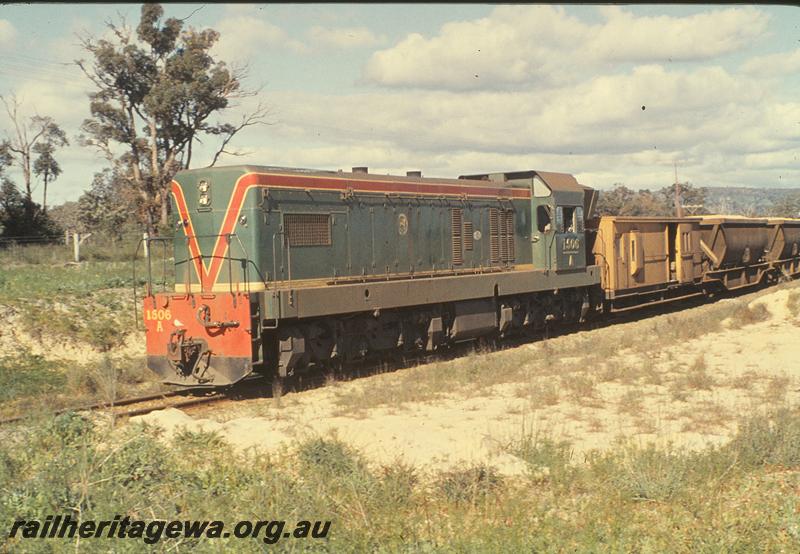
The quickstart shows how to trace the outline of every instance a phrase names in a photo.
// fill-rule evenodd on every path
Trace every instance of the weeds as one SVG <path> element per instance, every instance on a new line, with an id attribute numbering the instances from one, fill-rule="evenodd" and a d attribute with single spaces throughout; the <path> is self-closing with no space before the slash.
<path id="1" fill-rule="evenodd" d="M 704 355 L 701 354 L 697 357 L 687 373 L 685 378 L 685 382 L 688 387 L 697 390 L 709 390 L 714 386 L 715 382 L 713 378 L 708 372 L 707 366 Z"/>
<path id="2" fill-rule="evenodd" d="M 786 467 L 795 467 L 800 466 L 800 415 L 797 410 L 784 409 L 779 410 L 773 415 L 763 415 L 743 420 L 740 424 L 738 433 L 731 442 L 727 444 L 724 450 L 742 466 L 751 469 L 764 465 L 774 465 Z"/>
<path id="3" fill-rule="evenodd" d="M 589 376 L 582 373 L 572 373 L 561 378 L 561 384 L 570 394 L 573 399 L 579 402 L 585 402 L 590 400 L 596 395 L 596 382 Z"/>
<path id="4" fill-rule="evenodd" d="M 632 389 L 623 394 L 619 401 L 618 411 L 629 415 L 636 416 L 640 415 L 644 410 L 642 392 L 639 390 Z"/>
<path id="5" fill-rule="evenodd" d="M 744 326 L 766 321 L 771 315 L 765 304 L 759 302 L 752 304 L 744 304 L 736 308 L 731 317 L 730 327 L 734 329 L 740 328 Z"/>
<path id="6" fill-rule="evenodd" d="M 32 354 L 28 351 L 24 351 L 14 356 L 0 358 L 0 401 L 4 402 L 15 399 L 41 395 L 51 393 L 60 389 L 65 384 L 66 380 L 60 364 L 48 362 L 41 356 Z"/>
<path id="7" fill-rule="evenodd" d="M 466 503 L 474 505 L 481 501 L 485 500 L 487 496 L 497 493 L 504 482 L 493 467 L 484 465 L 477 465 L 464 469 L 452 470 L 444 473 L 440 476 L 438 485 L 442 493 L 447 500 L 455 504 Z"/>
<path id="8" fill-rule="evenodd" d="M 792 317 L 797 318 L 800 313 L 800 291 L 793 291 L 788 294 L 786 305 L 789 312 Z"/>
<path id="9" fill-rule="evenodd" d="M 573 458 L 573 450 L 568 441 L 556 441 L 546 435 L 538 433 L 523 433 L 522 437 L 509 446 L 509 452 L 526 462 L 533 480 L 538 481 L 546 478 L 550 478 L 563 481 L 571 475 L 571 468 L 570 464 Z"/>
<path id="10" fill-rule="evenodd" d="M 635 500 L 651 500 L 660 501 L 669 500 L 679 493 L 685 490 L 688 467 L 688 457 L 668 451 L 661 451 L 652 446 L 643 449 L 635 448 L 629 448 L 616 456 L 614 471 L 611 476 L 611 481 L 621 494 Z"/>
<path id="11" fill-rule="evenodd" d="M 790 378 L 785 375 L 778 375 L 780 376 L 775 376 L 770 379 L 762 395 L 764 401 L 772 405 L 778 405 L 784 402 L 790 382 Z"/>
<path id="12" fill-rule="evenodd" d="M 535 409 L 544 406 L 551 406 L 557 404 L 560 398 L 558 387 L 553 382 L 549 381 L 543 383 L 537 382 L 532 382 L 520 388 L 521 392 L 530 399 L 531 404 Z"/>

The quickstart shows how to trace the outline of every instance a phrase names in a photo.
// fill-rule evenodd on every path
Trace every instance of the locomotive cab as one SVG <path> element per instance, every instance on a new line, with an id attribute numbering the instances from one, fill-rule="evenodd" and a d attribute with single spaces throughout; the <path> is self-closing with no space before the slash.
<path id="1" fill-rule="evenodd" d="M 586 244 L 585 223 L 594 198 L 592 189 L 579 184 L 570 174 L 536 172 L 532 179 L 531 211 L 533 215 L 533 225 L 531 238 L 534 267 L 558 271 L 583 270 L 586 266 Z"/>

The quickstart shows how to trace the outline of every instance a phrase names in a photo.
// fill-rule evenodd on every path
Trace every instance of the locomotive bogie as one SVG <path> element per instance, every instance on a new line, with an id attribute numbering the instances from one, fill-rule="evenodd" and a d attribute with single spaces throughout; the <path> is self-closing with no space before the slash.
<path id="1" fill-rule="evenodd" d="M 382 356 L 387 353 L 410 354 L 435 351 L 446 346 L 483 337 L 502 337 L 539 331 L 550 325 L 576 323 L 588 314 L 590 298 L 598 299 L 587 287 L 546 291 L 503 297 L 495 297 L 425 305 L 287 322 L 285 327 L 264 333 L 264 344 L 277 344 L 274 356 L 265 351 L 265 359 L 270 360 L 261 370 L 267 373 L 285 377 L 310 368 L 332 367 Z"/>

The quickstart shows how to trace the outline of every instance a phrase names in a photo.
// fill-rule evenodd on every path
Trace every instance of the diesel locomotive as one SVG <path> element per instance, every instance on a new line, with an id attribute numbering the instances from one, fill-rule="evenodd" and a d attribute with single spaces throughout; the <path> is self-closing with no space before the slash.
<path id="1" fill-rule="evenodd" d="M 597 193 L 568 174 L 534 170 L 461 176 L 457 179 L 423 178 L 418 171 L 395 177 L 371 174 L 364 168 L 336 172 L 257 166 L 237 166 L 181 171 L 172 182 L 171 200 L 174 223 L 174 290 L 156 292 L 149 281 L 143 302 L 148 366 L 168 384 L 217 387 L 230 385 L 257 371 L 278 380 L 309 368 L 332 366 L 398 352 L 432 351 L 463 341 L 537 331 L 546 326 L 580 321 L 603 312 L 717 290 L 751 286 L 800 272 L 800 221 L 723 218 L 655 218 L 593 217 Z"/>

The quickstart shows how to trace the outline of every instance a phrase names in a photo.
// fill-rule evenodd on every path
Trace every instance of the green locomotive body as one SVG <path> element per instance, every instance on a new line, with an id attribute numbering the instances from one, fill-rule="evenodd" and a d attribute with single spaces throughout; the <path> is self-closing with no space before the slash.
<path id="1" fill-rule="evenodd" d="M 540 328 L 551 320 L 578 320 L 600 302 L 600 268 L 587 262 L 588 244 L 583 222 L 590 217 L 596 193 L 565 174 L 530 171 L 465 176 L 458 179 L 432 179 L 410 174 L 404 177 L 369 174 L 364 167 L 347 173 L 250 166 L 188 170 L 177 174 L 172 186 L 172 210 L 175 226 L 175 292 L 147 295 L 145 306 L 149 366 L 168 383 L 219 385 L 234 383 L 255 370 L 283 377 L 308 367 L 345 362 L 391 351 L 432 350 L 453 342 Z"/>

